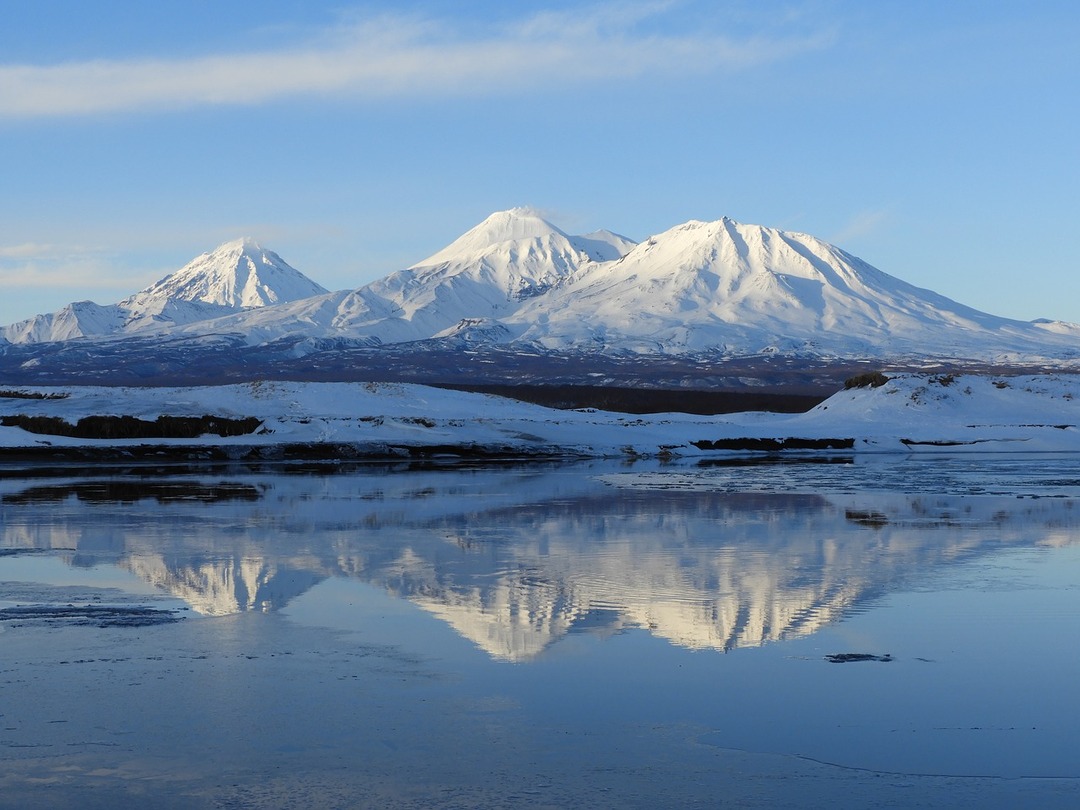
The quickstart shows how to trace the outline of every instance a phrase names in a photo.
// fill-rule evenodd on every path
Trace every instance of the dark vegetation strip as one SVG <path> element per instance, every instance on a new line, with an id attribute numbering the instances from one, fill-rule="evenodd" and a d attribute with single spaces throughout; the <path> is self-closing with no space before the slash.
<path id="1" fill-rule="evenodd" d="M 532 385 L 458 384 L 446 383 L 435 386 L 446 389 L 491 394 L 559 409 L 595 408 L 599 410 L 638 414 L 657 413 L 681 413 L 708 415 L 754 411 L 766 411 L 782 413 L 799 413 L 808 411 L 826 399 L 832 393 L 815 395 L 749 391 L 661 389 L 571 385 Z"/>
<path id="2" fill-rule="evenodd" d="M 453 460 L 462 462 L 473 461 L 537 461 L 563 459 L 580 455 L 554 446 L 534 448 L 512 445 L 391 445 L 379 442 L 363 443 L 310 442 L 255 445 L 228 445 L 198 444 L 176 445 L 144 444 L 126 446 L 104 445 L 83 445 L 65 446 L 44 444 L 35 446 L 0 447 L 0 458 L 9 463 L 53 463 L 88 462 L 173 464 L 177 462 L 203 464 L 216 462 L 235 463 L 280 462 L 297 461 L 336 464 L 347 464 L 355 462 L 397 462 Z"/>
<path id="3" fill-rule="evenodd" d="M 870 372 L 851 377 L 846 380 L 844 384 L 845 389 L 859 388 L 868 387 L 872 388 L 879 387 L 886 384 L 890 379 L 880 372 Z M 951 374 L 948 382 L 952 382 L 953 378 Z M 946 386 L 949 383 L 941 383 Z"/>
<path id="4" fill-rule="evenodd" d="M 993 441 L 992 439 L 970 440 L 913 440 L 901 437 L 900 442 L 906 446 L 922 446 L 945 447 L 966 446 Z"/>
<path id="5" fill-rule="evenodd" d="M 523 451 L 521 447 L 510 445 L 501 446 L 483 445 L 403 445 L 390 447 L 395 453 L 409 458 L 422 460 L 443 458 L 466 459 L 507 459 L 520 458 L 525 455 L 535 458 L 543 457 L 573 455 L 556 448 L 552 448 Z"/>
<path id="6" fill-rule="evenodd" d="M 104 446 L 83 445 L 65 446 L 44 444 L 36 446 L 0 447 L 0 458 L 9 463 L 18 462 L 35 463 L 106 462 L 169 463 L 186 462 L 202 464 L 217 462 L 237 463 L 298 461 L 343 464 L 373 461 L 428 461 L 451 460 L 457 462 L 528 461 L 579 458 L 582 454 L 556 446 L 535 446 L 475 444 L 399 445 L 378 442 L 362 443 L 337 443 L 313 442 L 255 445 L 215 445 L 211 444 Z M 803 450 L 852 450 L 854 439 L 763 439 L 751 438 L 693 442 L 701 450 L 765 451 L 774 453 Z"/>
<path id="7" fill-rule="evenodd" d="M 6 389 L 0 391 L 0 398 L 38 400 L 55 400 L 68 398 L 69 394 L 65 393 L 54 393 L 32 392 Z"/>
<path id="8" fill-rule="evenodd" d="M 740 438 L 713 440 L 702 440 L 691 442 L 694 446 L 702 450 L 768 451 L 772 452 L 800 450 L 853 449 L 855 440 L 849 438 L 839 439 L 830 438 L 822 439 L 788 438 L 780 439 L 768 438 Z"/>
<path id="9" fill-rule="evenodd" d="M 0 425 L 20 428 L 34 434 L 96 439 L 194 438 L 209 434 L 225 437 L 253 434 L 263 423 L 255 417 L 237 419 L 208 415 L 197 417 L 160 416 L 154 421 L 143 420 L 130 416 L 90 416 L 82 418 L 75 425 L 58 417 L 18 415 L 0 416 Z"/>
<path id="10" fill-rule="evenodd" d="M 187 502 L 214 503 L 232 501 L 258 501 L 262 496 L 261 491 L 252 485 L 226 483 L 218 484 L 206 484 L 195 482 L 179 482 L 136 480 L 107 480 L 52 486 L 39 486 L 1 496 L 0 503 L 11 504 L 39 504 L 60 503 L 72 496 L 83 502 L 94 503 L 132 503 L 142 500 L 153 499 L 160 503 Z"/>

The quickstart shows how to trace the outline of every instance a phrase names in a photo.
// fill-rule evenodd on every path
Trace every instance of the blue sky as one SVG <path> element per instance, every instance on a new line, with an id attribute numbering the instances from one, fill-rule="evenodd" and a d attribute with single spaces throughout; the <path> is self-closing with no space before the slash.
<path id="1" fill-rule="evenodd" d="M 886 0 L 519 2 L 284 2 L 8 0 L 0 41 L 0 324 L 84 299 L 113 303 L 224 241 L 250 234 L 328 289 L 353 288 L 432 254 L 493 211 L 529 204 L 570 233 L 608 228 L 639 240 L 690 219 L 732 219 L 811 233 L 858 255 L 883 271 L 997 315 L 1080 321 L 1080 263 L 1076 254 L 1080 201 L 1080 3 Z"/>

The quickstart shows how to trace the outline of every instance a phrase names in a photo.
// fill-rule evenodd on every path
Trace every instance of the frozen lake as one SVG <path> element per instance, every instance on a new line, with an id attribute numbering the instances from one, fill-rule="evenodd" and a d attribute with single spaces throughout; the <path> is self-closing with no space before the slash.
<path id="1" fill-rule="evenodd" d="M 415 466 L 68 469 L 6 468 L 0 478 L 0 807 L 463 807 L 848 806 L 1073 807 L 1080 803 L 1080 645 L 1080 457 L 1061 455 L 890 457 L 794 463 Z"/>

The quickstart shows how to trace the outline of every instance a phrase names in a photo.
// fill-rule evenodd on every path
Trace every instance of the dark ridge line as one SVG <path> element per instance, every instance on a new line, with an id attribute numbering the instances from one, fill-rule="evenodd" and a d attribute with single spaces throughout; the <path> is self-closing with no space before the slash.
<path id="1" fill-rule="evenodd" d="M 795 450 L 829 450 L 854 448 L 854 439 L 846 438 L 809 439 L 788 437 L 779 439 L 771 438 L 739 438 L 712 440 L 699 440 L 690 443 L 702 450 L 734 450 L 775 452 Z"/>
<path id="2" fill-rule="evenodd" d="M 255 417 L 239 419 L 210 415 L 196 416 L 171 416 L 163 415 L 152 421 L 131 416 L 97 415 L 83 417 L 73 424 L 60 417 L 15 414 L 0 416 L 0 425 L 7 427 L 17 427 L 33 434 L 95 439 L 196 438 L 211 433 L 222 437 L 248 435 L 255 432 L 262 424 L 262 420 Z"/>
<path id="3" fill-rule="evenodd" d="M 250 445 L 225 444 L 58 445 L 48 444 L 29 446 L 0 447 L 0 460 L 7 462 L 76 461 L 133 462 L 229 462 L 233 463 L 294 461 L 346 463 L 364 461 L 387 462 L 408 462 L 414 460 L 437 460 L 444 458 L 458 460 L 527 461 L 583 458 L 591 456 L 566 448 L 547 446 L 535 448 L 513 445 L 442 444 L 436 445 L 404 445 L 379 442 L 365 443 L 329 443 L 312 442 Z"/>
<path id="4" fill-rule="evenodd" d="M 637 388 L 564 384 L 505 384 L 435 383 L 432 387 L 466 392 L 491 394 L 562 410 L 588 408 L 619 413 L 645 414 L 660 413 L 680 413 L 711 415 L 752 411 L 766 411 L 780 413 L 804 413 L 827 399 L 830 393 L 805 394 L 770 391 L 754 391 L 657 388 Z"/>

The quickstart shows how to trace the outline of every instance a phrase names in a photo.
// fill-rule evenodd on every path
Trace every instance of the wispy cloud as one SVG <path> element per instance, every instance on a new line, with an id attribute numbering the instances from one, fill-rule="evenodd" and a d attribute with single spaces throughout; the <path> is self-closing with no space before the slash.
<path id="1" fill-rule="evenodd" d="M 118 276 L 115 266 L 107 253 L 99 248 L 84 246 L 64 246 L 41 243 L 23 243 L 11 245 L 0 245 L 0 288 L 11 290 L 46 289 L 75 289 L 112 290 L 127 280 Z"/>
<path id="2" fill-rule="evenodd" d="M 501 27 L 482 30 L 455 28 L 449 21 L 407 16 L 389 16 L 349 22 L 304 42 L 283 49 L 171 59 L 105 59 L 49 65 L 0 65 L 0 118 L 19 119 L 217 105 L 254 105 L 281 99 L 315 95 L 366 99 L 455 95 L 476 96 L 543 88 L 555 83 L 576 84 L 659 75 L 693 75 L 746 69 L 828 46 L 831 34 L 811 30 L 794 36 L 753 35 L 740 38 L 701 30 L 690 33 L 656 33 L 642 22 L 665 14 L 670 2 L 607 3 L 570 14 L 544 11 Z"/>
<path id="3" fill-rule="evenodd" d="M 28 242 L 12 245 L 0 245 L 0 260 L 11 259 L 30 259 L 43 256 L 52 256 L 56 251 L 56 247 L 50 244 Z"/>
<path id="4" fill-rule="evenodd" d="M 857 213 L 848 220 L 839 230 L 828 237 L 829 242 L 841 246 L 845 243 L 869 234 L 877 230 L 888 221 L 889 215 L 886 210 L 865 210 Z"/>

